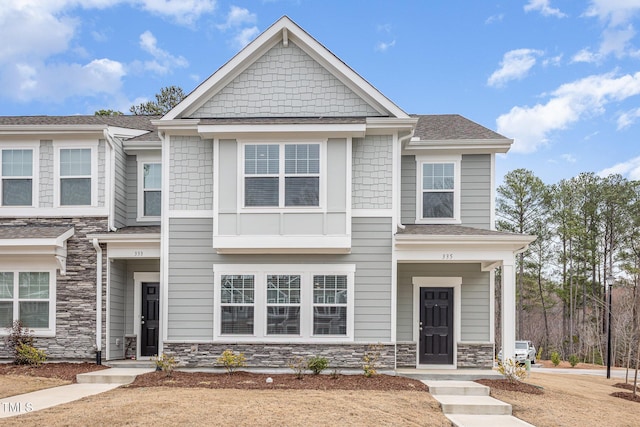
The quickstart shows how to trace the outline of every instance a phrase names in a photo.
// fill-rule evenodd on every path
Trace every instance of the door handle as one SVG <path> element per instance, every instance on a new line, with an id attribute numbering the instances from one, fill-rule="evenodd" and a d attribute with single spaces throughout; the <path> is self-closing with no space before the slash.
<path id="1" fill-rule="evenodd" d="M 142 320 L 141 323 L 141 325 L 145 324 L 144 320 Z"/>

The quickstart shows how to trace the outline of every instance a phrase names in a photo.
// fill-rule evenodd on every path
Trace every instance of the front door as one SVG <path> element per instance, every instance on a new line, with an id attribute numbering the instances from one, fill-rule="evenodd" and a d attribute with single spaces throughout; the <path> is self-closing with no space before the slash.
<path id="1" fill-rule="evenodd" d="M 142 287 L 141 327 L 140 350 L 140 356 L 152 356 L 157 355 L 158 351 L 159 327 L 159 284 L 143 282 Z"/>
<path id="2" fill-rule="evenodd" d="M 436 288 L 420 287 L 419 364 L 453 364 L 453 342 L 454 338 L 453 327 L 453 288 Z"/>

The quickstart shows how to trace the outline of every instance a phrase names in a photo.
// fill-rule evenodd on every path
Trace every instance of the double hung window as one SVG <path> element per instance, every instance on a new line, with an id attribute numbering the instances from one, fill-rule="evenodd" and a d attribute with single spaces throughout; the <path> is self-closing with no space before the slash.
<path id="1" fill-rule="evenodd" d="M 89 148 L 62 148 L 59 152 L 59 174 L 60 178 L 59 199 L 61 206 L 88 206 L 92 204 L 92 150 Z"/>
<path id="2" fill-rule="evenodd" d="M 277 144 L 244 144 L 244 207 L 316 207 L 320 206 L 320 143 L 298 143 L 294 144 L 281 143 Z"/>
<path id="3" fill-rule="evenodd" d="M 0 327 L 4 328 L 10 326 L 14 320 L 20 320 L 25 327 L 32 329 L 51 329 L 52 306 L 50 306 L 53 299 L 52 295 L 51 272 L 30 272 L 6 271 L 0 273 Z"/>
<path id="4" fill-rule="evenodd" d="M 33 149 L 3 149 L 2 154 L 1 164 L 2 170 L 2 206 L 33 206 Z"/>
<path id="5" fill-rule="evenodd" d="M 351 265 L 329 265 L 331 274 L 317 273 L 318 269 L 311 266 L 260 266 L 227 265 L 215 267 L 224 270 L 215 275 L 217 308 L 216 309 L 218 326 L 216 336 L 223 337 L 234 336 L 234 339 L 289 339 L 295 337 L 302 339 L 348 339 L 352 338 L 353 310 L 353 284 L 355 267 Z M 243 267 L 251 268 L 251 272 L 246 271 Z"/>
<path id="6" fill-rule="evenodd" d="M 433 159 L 429 158 L 418 162 L 419 171 L 418 200 L 418 222 L 443 223 L 459 222 L 460 216 L 460 159 Z"/>
<path id="7" fill-rule="evenodd" d="M 143 217 L 159 217 L 161 213 L 161 163 L 142 163 L 142 191 L 143 195 L 142 199 L 143 209 Z"/>

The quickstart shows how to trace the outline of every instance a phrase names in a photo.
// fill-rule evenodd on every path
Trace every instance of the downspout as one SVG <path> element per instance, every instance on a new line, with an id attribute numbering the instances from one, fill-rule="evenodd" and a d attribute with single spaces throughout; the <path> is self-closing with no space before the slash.
<path id="1" fill-rule="evenodd" d="M 117 232 L 117 228 L 115 226 L 115 147 L 113 141 L 113 136 L 109 134 L 108 129 L 104 129 L 105 140 L 108 144 L 110 149 L 109 156 L 110 172 L 109 177 L 109 181 L 107 184 L 109 187 L 109 193 L 107 198 L 109 205 L 109 212 L 108 225 L 109 231 Z"/>
<path id="2" fill-rule="evenodd" d="M 102 286 L 102 250 L 96 237 L 91 241 L 97 253 L 96 264 L 96 365 L 102 365 Z"/>

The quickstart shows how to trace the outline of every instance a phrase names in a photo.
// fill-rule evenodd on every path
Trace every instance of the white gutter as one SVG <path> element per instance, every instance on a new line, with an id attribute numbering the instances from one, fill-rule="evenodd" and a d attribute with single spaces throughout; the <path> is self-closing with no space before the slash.
<path id="1" fill-rule="evenodd" d="M 102 336 L 102 250 L 96 237 L 91 241 L 97 253 L 96 264 L 96 363 L 101 366 L 102 344 L 101 340 Z"/>
<path id="2" fill-rule="evenodd" d="M 109 168 L 108 181 L 106 186 L 109 190 L 105 198 L 109 204 L 109 208 L 108 227 L 110 231 L 117 231 L 115 224 L 115 149 L 113 141 L 113 137 L 109 134 L 108 129 L 104 129 L 104 135 L 110 149 L 109 154 Z"/>

